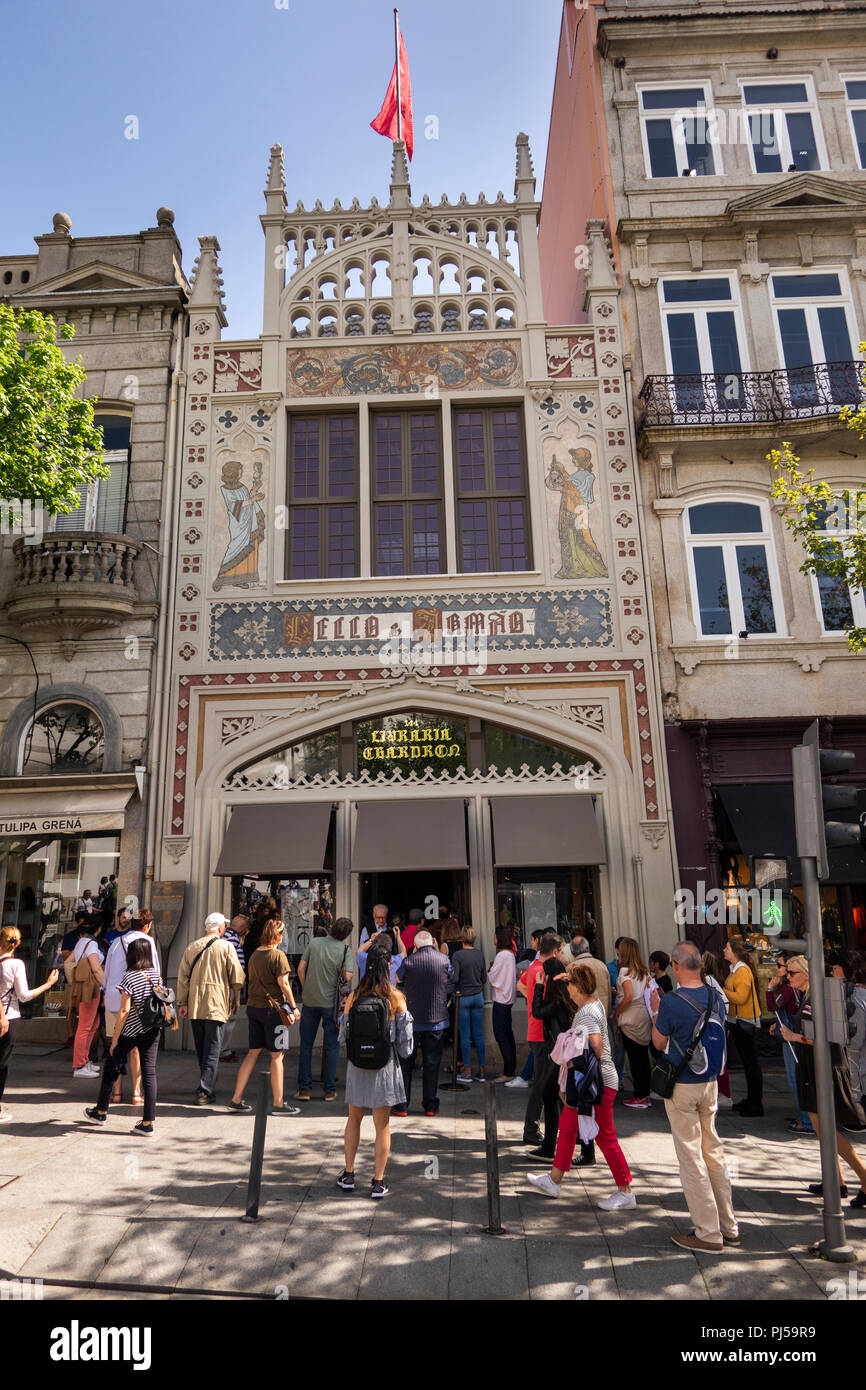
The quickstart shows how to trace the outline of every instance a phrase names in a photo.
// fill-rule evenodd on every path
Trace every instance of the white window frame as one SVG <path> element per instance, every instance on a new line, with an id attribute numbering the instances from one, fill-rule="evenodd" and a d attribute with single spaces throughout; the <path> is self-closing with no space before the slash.
<path id="1" fill-rule="evenodd" d="M 740 375 L 750 372 L 747 342 L 737 280 L 732 273 L 701 272 L 697 273 L 677 273 L 660 275 L 657 285 L 665 358 L 666 374 L 669 378 L 675 378 L 667 322 L 668 315 L 672 313 L 694 312 L 701 375 L 714 376 L 709 330 L 706 316 L 708 312 L 730 310 L 734 315 L 740 359 Z M 729 300 L 695 300 L 674 304 L 665 302 L 664 285 L 675 281 L 691 281 L 703 279 L 711 280 L 726 279 L 732 294 Z M 669 391 L 671 409 L 676 412 L 681 410 L 676 393 L 675 381 L 671 380 Z M 706 391 L 712 409 L 713 382 L 709 382 Z"/>
<path id="2" fill-rule="evenodd" d="M 866 170 L 866 162 L 861 160 L 858 141 L 854 124 L 854 111 L 861 111 L 866 112 L 866 95 L 862 98 L 853 98 L 848 95 L 847 88 L 847 82 L 861 82 L 866 83 L 866 72 L 839 74 L 845 87 L 846 108 L 847 112 L 852 141 L 855 166 L 862 170 Z"/>
<path id="3" fill-rule="evenodd" d="M 812 119 L 812 127 L 819 159 L 820 171 L 828 171 L 829 164 L 813 79 L 809 76 L 800 74 L 787 74 L 782 77 L 767 78 L 765 74 L 739 78 L 742 107 L 745 123 L 745 135 L 753 174 L 757 172 L 751 136 L 751 117 L 770 110 L 776 116 L 808 113 Z M 765 104 L 754 105 L 747 102 L 745 96 L 745 87 L 753 85 L 779 86 L 800 82 L 806 86 L 807 98 L 805 102 L 787 102 L 772 106 Z M 786 173 L 794 162 L 786 119 L 775 121 L 776 137 L 779 147 L 782 173 Z"/>
<path id="4" fill-rule="evenodd" d="M 863 588 L 847 586 L 854 625 L 858 627 L 866 627 L 866 592 Z M 846 628 L 828 628 L 825 623 L 817 574 L 810 575 L 818 619 L 824 636 L 837 638 L 846 636 Z M 844 549 L 847 541 L 861 533 L 855 527 L 833 527 L 814 532 L 821 539 L 838 541 Z M 842 485 L 839 490 L 840 501 L 842 492 L 847 492 L 858 497 L 863 495 L 861 486 L 856 483 Z"/>
<path id="5" fill-rule="evenodd" d="M 728 643 L 745 629 L 745 617 L 736 556 L 736 546 L 745 542 L 763 546 L 765 551 L 776 629 L 773 633 L 749 633 L 749 639 L 761 642 L 788 637 L 777 563 L 766 498 L 738 494 L 734 496 L 730 494 L 715 494 L 690 498 L 683 509 L 683 525 L 693 618 L 697 642 Z M 704 634 L 701 629 L 700 605 L 693 553 L 697 548 L 722 548 L 731 620 L 731 633 Z M 729 504 L 733 501 L 758 507 L 761 515 L 762 532 L 723 533 L 691 535 L 689 509 L 712 503 Z"/>
<path id="6" fill-rule="evenodd" d="M 710 119 L 714 112 L 711 82 L 702 80 L 693 81 L 685 77 L 682 82 L 673 81 L 637 83 L 638 114 L 646 177 L 654 181 L 665 176 L 657 176 L 652 173 L 646 123 L 648 119 L 667 119 L 671 122 L 673 142 L 678 164 L 677 176 L 681 178 L 688 167 L 685 156 L 685 142 L 673 128 L 673 117 L 682 107 L 673 107 L 647 111 L 643 109 L 642 97 L 644 92 L 674 90 L 687 86 L 704 90 L 707 125 L 707 142 L 712 150 L 714 170 L 712 175 L 703 175 L 699 177 L 712 177 L 724 174 L 721 150 L 716 120 Z M 701 108 L 695 108 L 696 116 Z"/>
<path id="7" fill-rule="evenodd" d="M 788 268 L 774 266 L 768 276 L 768 290 L 777 348 L 779 369 L 786 371 L 781 330 L 777 311 L 781 308 L 801 308 L 805 310 L 808 336 L 813 357 L 813 365 L 819 365 L 826 361 L 823 351 L 823 343 L 817 309 L 827 307 L 842 307 L 845 313 L 846 321 L 853 352 L 861 340 L 854 314 L 853 302 L 846 268 L 842 266 L 814 265 L 804 269 L 801 265 Z M 801 296 L 794 298 L 776 296 L 773 284 L 774 277 L 787 277 L 804 279 L 808 276 L 832 274 L 839 276 L 840 295 Z M 815 343 L 820 344 L 820 355 L 815 357 Z"/>

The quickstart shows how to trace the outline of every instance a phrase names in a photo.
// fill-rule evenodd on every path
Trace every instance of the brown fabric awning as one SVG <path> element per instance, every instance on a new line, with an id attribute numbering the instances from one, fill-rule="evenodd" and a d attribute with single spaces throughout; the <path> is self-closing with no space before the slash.
<path id="1" fill-rule="evenodd" d="M 352 854 L 352 870 L 363 872 L 418 871 L 437 869 L 466 869 L 468 865 L 463 798 L 445 800 L 361 802 L 358 806 L 358 820 Z"/>
<path id="2" fill-rule="evenodd" d="M 331 802 L 301 802 L 289 804 L 260 804 L 236 806 L 233 810 L 214 875 L 219 876 L 245 875 L 251 876 L 320 874 L 323 868 L 332 810 Z"/>
<path id="3" fill-rule="evenodd" d="M 524 797 L 491 797 L 496 865 L 504 867 L 553 867 L 605 863 L 606 855 L 595 816 L 591 794 L 576 794 Z"/>

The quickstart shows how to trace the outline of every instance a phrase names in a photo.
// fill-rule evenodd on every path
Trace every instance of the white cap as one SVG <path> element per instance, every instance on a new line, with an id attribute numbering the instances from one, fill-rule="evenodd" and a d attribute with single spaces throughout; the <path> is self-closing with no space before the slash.
<path id="1" fill-rule="evenodd" d="M 208 915 L 205 921 L 204 926 L 206 932 L 216 929 L 221 925 L 228 925 L 228 919 L 221 913 L 215 912 Z"/>

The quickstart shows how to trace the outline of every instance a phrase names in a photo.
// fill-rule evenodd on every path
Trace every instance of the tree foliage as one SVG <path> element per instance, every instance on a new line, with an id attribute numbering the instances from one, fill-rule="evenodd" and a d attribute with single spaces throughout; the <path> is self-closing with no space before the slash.
<path id="1" fill-rule="evenodd" d="M 831 576 L 852 588 L 866 588 L 866 489 L 835 489 L 824 480 L 816 480 L 814 469 L 802 470 L 789 442 L 783 442 L 781 449 L 773 449 L 767 456 L 776 474 L 770 496 L 784 504 L 782 509 L 785 525 L 800 541 L 805 554 L 801 572 Z M 858 408 L 844 407 L 839 418 L 863 440 L 866 435 L 866 404 Z M 849 625 L 847 629 L 848 644 L 852 652 L 858 653 L 866 650 L 866 628 Z M 861 353 L 866 353 L 866 343 L 859 343 Z M 862 380 L 865 368 L 862 364 L 859 369 Z"/>
<path id="2" fill-rule="evenodd" d="M 29 498 L 51 514 L 68 512 L 79 504 L 81 487 L 110 474 L 102 461 L 103 433 L 94 423 L 94 402 L 77 396 L 87 375 L 80 360 L 68 361 L 60 348 L 55 320 L 36 311 L 0 304 L 0 498 L 7 503 Z M 59 335 L 64 341 L 75 335 L 72 325 L 61 325 Z"/>

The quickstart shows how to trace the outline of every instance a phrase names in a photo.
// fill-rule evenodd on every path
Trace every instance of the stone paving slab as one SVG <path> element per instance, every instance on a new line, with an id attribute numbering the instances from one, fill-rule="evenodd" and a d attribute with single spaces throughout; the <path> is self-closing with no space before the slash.
<path id="1" fill-rule="evenodd" d="M 344 1106 L 315 1099 L 297 1116 L 268 1119 L 261 1221 L 242 1224 L 254 1117 L 189 1104 L 196 1073 L 192 1055 L 172 1053 L 160 1058 L 157 1132 L 145 1142 L 128 1133 L 142 1113 L 129 1105 L 115 1107 L 103 1128 L 87 1124 L 81 1110 L 95 1099 L 95 1086 L 71 1079 L 69 1053 L 22 1045 L 16 1052 L 5 1099 L 15 1118 L 0 1130 L 0 1274 L 44 1279 L 46 1298 L 70 1300 L 199 1299 L 201 1289 L 220 1301 L 235 1291 L 257 1296 L 354 1300 L 674 1300 L 692 1303 L 745 1298 L 755 1301 L 826 1300 L 831 1268 L 807 1255 L 807 1245 L 822 1235 L 821 1204 L 805 1192 L 820 1170 L 816 1142 L 788 1134 L 783 1120 L 792 1107 L 783 1074 L 766 1073 L 765 1119 L 747 1121 L 723 1112 L 718 1125 L 734 1175 L 735 1206 L 741 1220 L 743 1247 L 716 1257 L 678 1251 L 669 1237 L 690 1227 L 663 1105 L 641 1113 L 615 1108 L 618 1135 L 633 1173 L 638 1205 L 635 1211 L 604 1213 L 596 1203 L 614 1188 L 604 1161 L 567 1175 L 560 1198 L 551 1202 L 532 1188 L 525 1174 L 546 1168 L 520 1142 L 526 1092 L 498 1087 L 502 1237 L 481 1234 L 488 1220 L 482 1088 L 442 1093 L 441 1116 L 393 1119 L 388 1198 L 377 1204 L 368 1198 L 373 1159 L 373 1121 L 365 1119 L 356 1166 L 356 1192 L 345 1195 L 334 1186 L 343 1165 Z M 850 1212 L 847 1233 L 858 1254 L 866 1259 L 866 1214 Z M 69 1290 L 49 1283 L 52 1278 L 93 1281 L 93 1289 Z M 219 1089 L 227 1101 L 236 1068 L 223 1066 Z M 143 1286 L 127 1293 L 98 1287 L 110 1281 Z M 287 1070 L 287 1095 L 294 1086 L 293 1062 Z"/>

